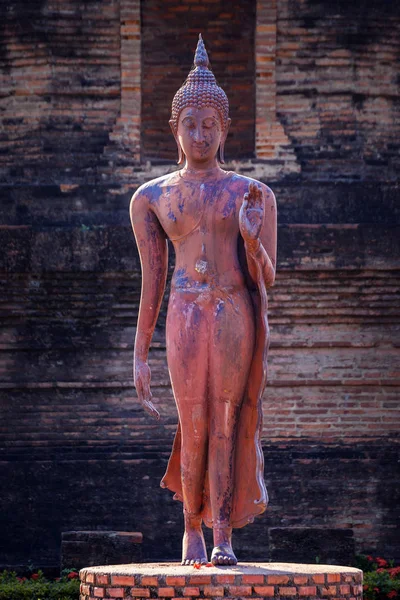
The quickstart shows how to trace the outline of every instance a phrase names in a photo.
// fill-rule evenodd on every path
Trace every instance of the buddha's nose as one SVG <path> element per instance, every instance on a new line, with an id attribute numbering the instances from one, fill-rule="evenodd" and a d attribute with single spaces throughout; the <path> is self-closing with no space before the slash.
<path id="1" fill-rule="evenodd" d="M 201 127 L 197 127 L 194 132 L 194 138 L 193 138 L 195 142 L 199 143 L 203 142 L 204 136 L 203 137 L 203 132 Z"/>

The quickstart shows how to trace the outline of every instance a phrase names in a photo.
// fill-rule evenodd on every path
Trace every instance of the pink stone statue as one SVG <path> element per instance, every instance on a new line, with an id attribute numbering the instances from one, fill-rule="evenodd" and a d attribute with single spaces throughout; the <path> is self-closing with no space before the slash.
<path id="1" fill-rule="evenodd" d="M 202 529 L 202 522 L 213 529 L 214 546 L 211 556 L 212 564 L 232 565 L 238 563 L 231 544 L 232 528 L 243 527 L 266 509 L 268 498 L 263 476 L 263 456 L 260 440 L 262 421 L 262 395 L 266 381 L 266 362 L 269 337 L 266 288 L 273 285 L 275 277 L 277 216 L 274 194 L 266 185 L 244 176 L 222 169 L 225 142 L 230 124 L 227 98 L 210 69 L 207 53 L 200 35 L 192 70 L 173 100 L 170 125 L 177 144 L 181 169 L 142 185 L 133 196 L 130 208 L 131 220 L 141 260 L 142 288 L 134 355 L 134 379 L 139 401 L 148 413 L 158 419 L 159 414 L 152 402 L 148 353 L 164 292 L 167 273 L 167 239 L 172 241 L 176 256 L 175 270 L 172 278 L 166 325 L 166 342 L 169 371 L 179 417 L 179 422 L 168 467 L 160 486 L 170 488 L 183 503 L 184 529 L 182 564 L 206 563 L 208 559 Z"/>

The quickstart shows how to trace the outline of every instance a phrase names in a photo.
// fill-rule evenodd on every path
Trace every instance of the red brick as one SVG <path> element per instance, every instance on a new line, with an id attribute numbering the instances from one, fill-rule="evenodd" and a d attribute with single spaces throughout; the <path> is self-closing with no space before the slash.
<path id="1" fill-rule="evenodd" d="M 298 590 L 299 595 L 302 596 L 315 596 L 316 594 L 316 586 L 300 586 Z"/>
<path id="2" fill-rule="evenodd" d="M 167 576 L 166 579 L 166 583 L 167 585 L 178 586 L 184 586 L 185 584 L 185 577 L 169 576 Z"/>
<path id="3" fill-rule="evenodd" d="M 340 585 L 340 591 L 341 595 L 346 595 L 350 594 L 350 586 L 348 585 Z"/>
<path id="4" fill-rule="evenodd" d="M 133 586 L 135 585 L 135 578 L 132 576 L 126 576 L 116 575 L 111 577 L 111 581 L 112 585 Z"/>
<path id="5" fill-rule="evenodd" d="M 262 575 L 248 575 L 244 574 L 241 579 L 243 584 L 263 584 L 264 582 L 264 576 Z"/>
<path id="6" fill-rule="evenodd" d="M 183 588 L 183 594 L 186 596 L 198 596 L 200 595 L 200 591 L 198 587 L 187 587 Z"/>
<path id="7" fill-rule="evenodd" d="M 313 575 L 312 578 L 313 582 L 317 584 L 324 584 L 325 582 L 325 575 L 323 574 L 315 574 L 317 575 Z"/>
<path id="8" fill-rule="evenodd" d="M 250 596 L 252 593 L 252 587 L 250 586 L 230 586 L 228 590 L 229 594 L 232 596 Z"/>
<path id="9" fill-rule="evenodd" d="M 199 584 L 204 585 L 211 584 L 211 576 L 195 575 L 189 578 L 189 583 L 192 584 Z"/>
<path id="10" fill-rule="evenodd" d="M 269 575 L 268 574 L 267 579 L 268 584 L 284 584 L 288 583 L 289 579 L 289 577 L 288 576 L 280 575 Z"/>
<path id="11" fill-rule="evenodd" d="M 225 584 L 229 584 L 234 583 L 235 579 L 235 576 L 226 574 L 227 575 L 217 575 L 216 578 L 215 577 L 217 583 Z"/>
<path id="12" fill-rule="evenodd" d="M 86 584 L 81 584 L 80 586 L 80 590 L 81 594 L 90 595 L 90 586 Z"/>
<path id="13" fill-rule="evenodd" d="M 339 583 L 341 578 L 340 573 L 328 573 L 327 576 L 327 582 L 330 583 Z"/>
<path id="14" fill-rule="evenodd" d="M 209 595 L 213 597 L 216 596 L 224 596 L 224 591 L 223 587 L 219 586 L 205 586 L 204 589 L 204 593 L 205 595 Z"/>
<path id="15" fill-rule="evenodd" d="M 297 593 L 297 588 L 295 587 L 280 587 L 279 590 L 279 595 L 288 596 L 295 596 Z"/>
<path id="16" fill-rule="evenodd" d="M 157 577 L 149 576 L 142 576 L 141 580 L 141 584 L 147 586 L 158 586 L 158 579 Z"/>
<path id="17" fill-rule="evenodd" d="M 123 598 L 124 596 L 124 589 L 122 588 L 109 588 L 111 587 L 107 588 L 107 595 L 113 598 Z"/>
<path id="18" fill-rule="evenodd" d="M 104 597 L 105 593 L 105 589 L 101 587 L 95 587 L 93 592 L 95 597 L 102 598 Z"/>
<path id="19" fill-rule="evenodd" d="M 255 593 L 259 594 L 266 597 L 270 596 L 274 596 L 274 586 L 254 586 L 254 589 Z"/>
<path id="20" fill-rule="evenodd" d="M 173 587 L 162 587 L 158 588 L 158 596 L 171 597 L 172 597 L 175 595 L 175 591 Z"/>
<path id="21" fill-rule="evenodd" d="M 130 589 L 130 596 L 135 597 L 150 597 L 150 591 L 148 588 L 138 587 L 134 587 Z"/>
<path id="22" fill-rule="evenodd" d="M 108 575 L 100 574 L 96 574 L 96 584 L 109 584 L 109 579 Z"/>
<path id="23" fill-rule="evenodd" d="M 362 593 L 362 586 L 360 585 L 352 585 L 351 588 L 352 594 L 356 595 L 355 596 L 363 594 Z"/>
<path id="24" fill-rule="evenodd" d="M 85 578 L 85 582 L 94 584 L 95 580 L 95 574 L 93 573 L 87 573 Z"/>
<path id="25" fill-rule="evenodd" d="M 297 575 L 298 576 L 294 576 L 294 582 L 295 584 L 299 584 L 303 585 L 308 583 L 308 578 L 307 576 Z"/>
<path id="26" fill-rule="evenodd" d="M 337 595 L 337 591 L 338 591 L 336 586 L 326 586 L 320 588 L 321 592 L 320 591 L 321 595 L 326 596 L 333 596 Z"/>

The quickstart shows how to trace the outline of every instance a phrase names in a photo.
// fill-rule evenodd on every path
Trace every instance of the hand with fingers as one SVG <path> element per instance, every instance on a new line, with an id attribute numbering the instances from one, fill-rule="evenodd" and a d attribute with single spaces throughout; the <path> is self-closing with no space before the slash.
<path id="1" fill-rule="evenodd" d="M 251 250 L 257 250 L 259 243 L 259 235 L 263 224 L 264 214 L 264 206 L 263 193 L 261 187 L 255 182 L 250 182 L 248 191 L 244 196 L 242 205 L 239 214 L 239 224 L 241 234 L 247 246 Z"/>
<path id="2" fill-rule="evenodd" d="M 142 406 L 150 415 L 159 420 L 160 415 L 152 402 L 152 394 L 150 388 L 151 376 L 151 372 L 147 362 L 139 360 L 135 360 L 134 371 L 134 383 L 137 391 L 138 399 Z"/>

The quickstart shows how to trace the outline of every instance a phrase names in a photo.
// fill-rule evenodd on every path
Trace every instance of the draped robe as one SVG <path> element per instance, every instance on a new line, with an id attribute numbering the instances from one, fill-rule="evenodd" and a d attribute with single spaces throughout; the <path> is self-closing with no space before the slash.
<path id="1" fill-rule="evenodd" d="M 262 420 L 262 397 L 266 382 L 267 366 L 267 355 L 269 343 L 269 330 L 267 316 L 267 294 L 261 265 L 255 260 L 257 271 L 257 286 L 248 286 L 252 302 L 255 322 L 256 337 L 254 351 L 238 420 L 236 435 L 234 467 L 233 500 L 231 518 L 231 527 L 240 528 L 253 521 L 255 516 L 265 511 L 268 501 L 268 496 L 264 479 L 264 459 L 261 444 Z M 160 485 L 169 489 L 175 493 L 174 498 L 183 502 L 180 462 L 181 446 L 181 427 L 179 422 L 166 472 Z M 206 471 L 201 514 L 206 525 L 212 528 L 212 519 L 208 479 L 208 471 Z M 242 238 L 239 253 L 243 270 L 247 270 L 246 262 L 243 258 L 245 252 Z M 251 280 L 247 271 L 247 280 Z"/>

